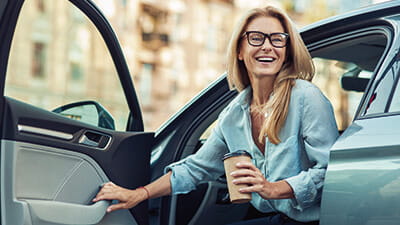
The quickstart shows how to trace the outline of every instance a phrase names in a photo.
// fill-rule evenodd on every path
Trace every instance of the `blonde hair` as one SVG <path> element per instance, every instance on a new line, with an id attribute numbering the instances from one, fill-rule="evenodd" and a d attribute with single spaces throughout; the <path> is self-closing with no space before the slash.
<path id="1" fill-rule="evenodd" d="M 270 142 L 274 144 L 280 143 L 279 132 L 286 119 L 288 112 L 291 90 L 295 83 L 295 79 L 301 79 L 311 81 L 314 75 L 314 65 L 310 55 L 301 37 L 288 16 L 280 10 L 272 6 L 268 6 L 264 8 L 258 8 L 251 10 L 241 19 L 233 32 L 231 39 L 228 46 L 227 63 L 228 81 L 231 88 L 241 91 L 251 84 L 248 75 L 247 70 L 243 62 L 238 59 L 238 54 L 242 35 L 250 22 L 256 18 L 261 17 L 270 17 L 277 18 L 283 26 L 285 32 L 289 34 L 289 40 L 286 51 L 287 58 L 282 66 L 281 70 L 277 75 L 273 87 L 273 96 L 263 108 L 264 113 L 268 110 L 268 117 L 265 121 L 261 129 L 259 139 L 261 143 L 265 142 L 265 136 L 267 136 Z"/>

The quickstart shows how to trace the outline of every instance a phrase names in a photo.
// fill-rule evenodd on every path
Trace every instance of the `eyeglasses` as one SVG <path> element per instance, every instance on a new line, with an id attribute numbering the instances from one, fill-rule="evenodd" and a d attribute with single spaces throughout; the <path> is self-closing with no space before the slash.
<path id="1" fill-rule="evenodd" d="M 257 47 L 258 46 L 262 46 L 264 43 L 266 38 L 268 37 L 269 41 L 270 41 L 271 45 L 277 48 L 282 48 L 286 46 L 287 45 L 287 41 L 289 38 L 289 34 L 285 33 L 273 33 L 267 34 L 262 32 L 256 31 L 248 31 L 244 33 L 242 37 L 247 36 L 248 43 L 249 45 Z"/>

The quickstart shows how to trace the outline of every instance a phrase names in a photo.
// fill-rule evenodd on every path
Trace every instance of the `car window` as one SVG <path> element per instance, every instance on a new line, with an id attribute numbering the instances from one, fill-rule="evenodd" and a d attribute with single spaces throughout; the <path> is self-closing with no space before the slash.
<path id="1" fill-rule="evenodd" d="M 354 33 L 340 35 L 332 39 L 331 43 L 326 43 L 325 47 L 319 48 L 311 51 L 316 65 L 316 71 L 315 82 L 331 101 L 334 108 L 339 130 L 344 131 L 352 120 L 358 117 L 357 111 L 360 105 L 367 87 L 373 77 L 377 67 L 387 48 L 388 39 L 386 29 L 371 27 Z"/>
<path id="2" fill-rule="evenodd" d="M 131 73 L 134 78 L 134 82 L 143 115 L 145 131 L 155 131 L 180 110 L 203 89 L 225 72 L 225 59 L 226 49 L 237 13 L 232 1 L 163 1 L 159 0 L 133 1 L 123 1 L 93 0 L 104 13 L 108 20 L 113 26 L 117 34 Z"/>
<path id="3" fill-rule="evenodd" d="M 200 137 L 200 140 L 204 141 L 208 139 L 208 138 L 211 134 L 212 131 L 215 126 L 216 126 L 218 119 L 212 123 L 202 134 Z"/>
<path id="4" fill-rule="evenodd" d="M 313 81 L 313 83 L 319 87 L 324 94 L 330 101 L 334 109 L 334 112 L 339 131 L 345 130 L 350 124 L 354 117 L 359 105 L 361 99 L 365 91 L 347 90 L 343 89 L 340 81 L 342 76 L 352 73 L 357 73 L 357 76 L 367 79 L 371 78 L 372 72 L 358 68 L 355 64 L 341 61 L 317 57 L 313 59 L 315 67 L 315 75 Z"/>
<path id="5" fill-rule="evenodd" d="M 400 112 L 400 84 L 399 80 L 400 72 L 400 59 L 398 56 L 392 67 L 389 73 L 393 73 L 388 76 L 395 76 L 397 81 L 397 85 L 394 92 L 389 109 L 389 112 Z"/>
<path id="6" fill-rule="evenodd" d="M 397 73 L 391 69 L 390 70 L 386 72 L 384 76 L 379 79 L 378 84 L 374 91 L 371 94 L 366 104 L 365 110 L 363 116 L 372 116 L 372 115 L 385 113 L 387 111 L 386 108 L 388 104 L 389 97 L 393 88 L 395 80 L 395 75 L 396 77 Z"/>
<path id="7" fill-rule="evenodd" d="M 40 0 L 26 0 L 21 11 L 13 40 L 8 65 L 5 95 L 38 107 L 51 111 L 61 106 L 79 101 L 90 100 L 89 108 L 94 109 L 104 108 L 108 115 L 114 119 L 116 130 L 125 130 L 129 112 L 123 91 L 112 59 L 103 39 L 97 29 L 81 11 L 68 1 Z M 75 116 L 71 111 L 64 113 L 67 117 L 83 120 L 82 116 Z M 86 113 L 91 111 L 83 107 L 79 108 Z"/>
<path id="8" fill-rule="evenodd" d="M 373 88 L 370 92 L 367 99 L 364 103 L 363 109 L 362 116 L 372 116 L 382 114 L 388 112 L 389 102 L 393 92 L 399 71 L 399 61 L 397 56 L 391 60 L 391 64 L 382 74 L 381 76 L 377 77 L 375 81 L 376 85 L 371 88 Z M 399 107 L 396 106 L 396 102 L 393 102 L 390 110 L 392 111 Z M 395 95 L 398 95 L 397 89 Z"/>

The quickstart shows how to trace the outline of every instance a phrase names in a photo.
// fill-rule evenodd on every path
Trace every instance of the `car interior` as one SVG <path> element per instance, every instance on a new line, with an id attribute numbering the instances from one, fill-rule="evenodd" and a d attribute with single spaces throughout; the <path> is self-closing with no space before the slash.
<path id="1" fill-rule="evenodd" d="M 361 37 L 344 41 L 325 48 L 312 51 L 312 56 L 352 64 L 353 66 L 341 76 L 341 84 L 343 89 L 347 91 L 354 91 L 363 92 L 368 84 L 369 78 L 359 76 L 361 71 L 373 72 L 375 69 L 387 45 L 387 37 L 383 34 L 374 34 L 370 35 L 362 36 Z"/>

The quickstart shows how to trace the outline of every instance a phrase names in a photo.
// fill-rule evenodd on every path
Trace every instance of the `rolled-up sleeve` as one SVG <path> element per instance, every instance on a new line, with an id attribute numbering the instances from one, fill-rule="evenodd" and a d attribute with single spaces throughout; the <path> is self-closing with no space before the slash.
<path id="1" fill-rule="evenodd" d="M 196 188 L 196 185 L 205 180 L 215 180 L 222 175 L 223 175 L 224 171 L 222 159 L 223 155 L 228 151 L 226 144 L 223 139 L 219 126 L 217 123 L 210 136 L 201 148 L 194 154 L 182 160 L 172 164 L 166 167 L 165 172 L 172 170 L 171 182 L 172 194 L 180 194 L 187 193 Z"/>
<path id="2" fill-rule="evenodd" d="M 338 131 L 332 107 L 329 101 L 316 86 L 306 87 L 304 91 L 302 119 L 301 129 L 304 147 L 309 163 L 309 169 L 301 172 L 297 175 L 286 179 L 294 191 L 295 198 L 292 202 L 294 207 L 301 211 L 306 208 L 316 204 L 321 198 L 321 194 L 328 162 L 329 158 L 329 152 L 331 147 L 334 143 L 338 136 Z"/>

